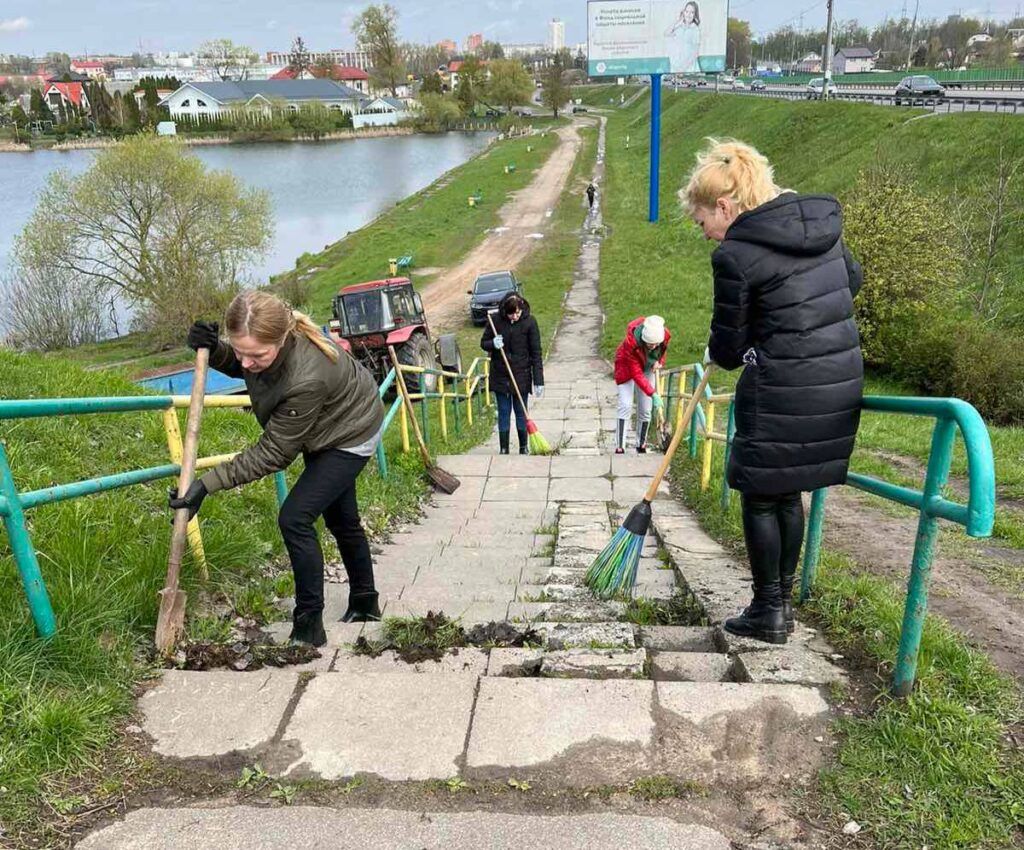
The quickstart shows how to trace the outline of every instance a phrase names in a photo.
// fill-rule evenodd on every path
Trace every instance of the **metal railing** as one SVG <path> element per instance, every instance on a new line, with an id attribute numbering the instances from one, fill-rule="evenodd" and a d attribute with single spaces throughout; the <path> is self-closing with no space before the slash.
<path id="1" fill-rule="evenodd" d="M 864 396 L 862 410 L 885 414 L 929 417 L 935 419 L 924 481 L 920 491 L 851 471 L 845 484 L 920 512 L 893 679 L 893 692 L 898 696 L 908 696 L 913 688 L 926 613 L 932 560 L 940 518 L 963 526 L 970 537 L 980 538 L 991 537 L 995 513 L 995 479 L 994 458 L 987 425 L 974 407 L 960 399 L 883 396 Z M 700 486 L 706 492 L 710 483 L 715 442 L 724 444 L 725 450 L 722 477 L 722 509 L 729 508 L 730 490 L 726 478 L 728 455 L 735 432 L 734 393 L 713 393 L 709 388 L 692 422 L 689 444 L 691 458 L 698 455 L 698 441 L 703 439 Z M 811 597 L 819 563 L 824 524 L 827 487 L 812 493 L 801 579 L 800 603 Z M 668 420 L 678 422 L 689 376 L 690 392 L 704 374 L 700 363 L 665 371 L 658 377 L 669 411 L 674 400 L 677 413 Z M 958 432 L 964 443 L 968 468 L 968 496 L 966 505 L 948 500 L 943 495 L 949 476 L 955 439 Z M 728 405 L 726 431 L 713 430 L 717 408 Z"/>
<path id="2" fill-rule="evenodd" d="M 0 511 L 38 635 L 47 639 L 56 633 L 56 620 L 24 513 L 33 508 L 177 476 L 180 472 L 183 449 L 177 409 L 189 407 L 189 396 L 133 396 L 113 397 L 0 400 L 0 421 L 38 418 L 151 411 L 161 411 L 171 464 L 126 471 L 30 491 L 18 491 L 4 442 L 0 441 Z M 402 372 L 437 376 L 437 391 L 410 394 L 420 405 L 425 440 L 429 441 L 429 401 L 440 401 L 439 416 L 442 439 L 447 440 L 449 432 L 448 404 L 453 404 L 453 427 L 458 434 L 462 417 L 472 426 L 475 404 L 489 406 L 489 358 L 478 357 L 465 374 L 403 365 Z M 188 543 L 203 580 L 209 577 L 198 517 L 194 517 L 188 525 Z M 386 411 L 382 432 L 385 436 L 396 415 L 400 413 L 402 451 L 411 451 L 407 414 L 398 396 Z M 244 408 L 252 404 L 248 395 L 205 397 L 205 408 Z M 197 458 L 196 471 L 215 467 L 235 457 L 236 453 Z M 282 505 L 289 492 L 283 470 L 273 475 L 277 502 Z M 388 478 L 388 462 L 383 438 L 375 452 L 380 477 Z M 383 400 L 396 379 L 392 368 L 378 389 Z"/>

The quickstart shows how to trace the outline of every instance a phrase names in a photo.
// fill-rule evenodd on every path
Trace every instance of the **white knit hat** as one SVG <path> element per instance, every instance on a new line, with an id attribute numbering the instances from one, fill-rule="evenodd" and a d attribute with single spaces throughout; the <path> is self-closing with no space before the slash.
<path id="1" fill-rule="evenodd" d="M 664 341 L 665 335 L 665 321 L 661 316 L 653 315 L 645 318 L 642 327 L 641 338 L 645 344 L 659 345 Z"/>

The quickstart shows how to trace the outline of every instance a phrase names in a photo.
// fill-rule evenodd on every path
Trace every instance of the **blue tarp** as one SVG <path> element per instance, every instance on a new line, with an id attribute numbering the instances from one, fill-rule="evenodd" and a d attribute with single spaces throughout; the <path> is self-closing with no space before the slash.
<path id="1" fill-rule="evenodd" d="M 151 391 L 173 395 L 190 395 L 194 373 L 194 368 L 188 368 L 158 377 L 146 378 L 135 382 Z M 211 368 L 208 372 L 205 390 L 206 395 L 219 395 L 243 393 L 247 390 L 244 380 L 231 377 Z"/>

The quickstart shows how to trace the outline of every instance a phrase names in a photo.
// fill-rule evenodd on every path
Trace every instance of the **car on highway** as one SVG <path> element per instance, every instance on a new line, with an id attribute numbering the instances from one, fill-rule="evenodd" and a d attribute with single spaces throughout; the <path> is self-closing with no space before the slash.
<path id="1" fill-rule="evenodd" d="M 522 287 L 513 272 L 509 270 L 502 270 L 480 274 L 476 279 L 472 289 L 466 293 L 471 295 L 470 306 L 470 313 L 473 324 L 478 325 L 486 325 L 486 315 L 489 310 L 496 309 L 504 297 L 512 292 L 521 293 Z"/>
<path id="2" fill-rule="evenodd" d="M 807 99 L 821 99 L 825 88 L 825 77 L 811 79 L 806 86 Z M 828 96 L 832 97 L 838 94 L 838 88 L 834 82 L 829 79 L 827 92 Z"/>
<path id="3" fill-rule="evenodd" d="M 578 105 L 572 106 L 572 113 L 575 114 L 580 113 L 584 113 L 588 112 L 588 108 L 584 106 Z"/>
<path id="4" fill-rule="evenodd" d="M 766 90 L 767 86 L 764 80 L 760 79 L 756 79 L 751 82 L 750 87 L 751 91 L 762 91 Z"/>
<path id="5" fill-rule="evenodd" d="M 894 93 L 894 102 L 898 105 L 905 99 L 912 101 L 917 98 L 936 97 L 941 98 L 945 96 L 946 92 L 945 88 L 930 76 L 923 75 L 906 76 L 897 86 Z"/>
<path id="6" fill-rule="evenodd" d="M 735 79 L 732 84 L 732 90 L 747 90 L 748 87 L 744 81 L 740 79 Z"/>

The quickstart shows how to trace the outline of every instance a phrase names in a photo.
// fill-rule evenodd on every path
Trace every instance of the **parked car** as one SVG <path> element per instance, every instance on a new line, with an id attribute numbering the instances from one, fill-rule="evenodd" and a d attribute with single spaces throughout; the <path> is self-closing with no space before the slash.
<path id="1" fill-rule="evenodd" d="M 818 99 L 822 98 L 825 87 L 825 77 L 811 79 L 806 87 L 807 99 Z M 838 94 L 838 88 L 834 82 L 829 80 L 827 89 L 828 97 L 832 97 Z"/>
<path id="2" fill-rule="evenodd" d="M 746 90 L 747 86 L 745 82 L 740 79 L 735 79 L 732 84 L 732 90 Z"/>
<path id="3" fill-rule="evenodd" d="M 522 106 L 512 107 L 512 114 L 522 117 L 532 117 L 534 113 L 530 107 Z"/>
<path id="4" fill-rule="evenodd" d="M 521 293 L 522 287 L 513 272 L 508 270 L 483 273 L 477 277 L 472 288 L 466 293 L 471 295 L 470 308 L 471 320 L 476 325 L 486 325 L 486 316 L 488 311 L 496 308 L 504 297 L 512 292 Z"/>
<path id="5" fill-rule="evenodd" d="M 946 93 L 945 88 L 930 76 L 924 75 L 914 75 L 903 78 L 896 88 L 894 94 L 894 101 L 898 105 L 905 99 L 912 101 L 917 98 L 932 97 L 943 98 Z"/>
<path id="6" fill-rule="evenodd" d="M 751 82 L 750 87 L 752 91 L 762 91 L 766 90 L 767 86 L 764 80 L 760 79 L 756 79 Z"/>
<path id="7" fill-rule="evenodd" d="M 587 107 L 576 105 L 578 106 L 573 106 L 572 111 L 574 114 L 579 113 L 585 113 L 588 111 Z"/>

